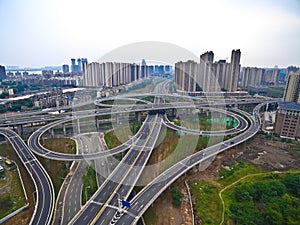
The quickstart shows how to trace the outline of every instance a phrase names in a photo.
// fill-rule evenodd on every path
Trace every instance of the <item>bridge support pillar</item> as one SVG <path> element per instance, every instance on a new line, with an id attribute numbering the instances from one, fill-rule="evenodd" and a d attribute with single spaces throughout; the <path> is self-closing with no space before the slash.
<path id="1" fill-rule="evenodd" d="M 23 133 L 23 125 L 18 125 L 17 128 L 17 132 L 21 137 Z"/>
<path id="2" fill-rule="evenodd" d="M 117 124 L 118 125 L 120 121 L 119 118 L 118 114 L 115 114 L 116 125 Z M 138 120 L 140 119 L 138 118 L 137 118 Z"/>
<path id="3" fill-rule="evenodd" d="M 171 112 L 171 116 L 176 116 L 176 112 L 175 109 L 172 109 Z"/>
<path id="4" fill-rule="evenodd" d="M 63 133 L 65 137 L 66 135 L 66 126 L 67 125 L 63 124 Z"/>
<path id="5" fill-rule="evenodd" d="M 211 117 L 211 113 L 208 109 L 206 112 L 206 116 L 209 117 Z"/>
<path id="6" fill-rule="evenodd" d="M 82 133 L 80 131 L 80 120 L 78 119 L 76 120 L 77 126 L 77 130 L 78 134 Z"/>
<path id="7" fill-rule="evenodd" d="M 174 115 L 176 119 L 179 119 L 179 113 L 177 109 L 173 109 L 176 111 L 174 111 Z"/>
<path id="8" fill-rule="evenodd" d="M 97 115 L 95 118 L 96 130 L 99 131 L 99 117 Z"/>
<path id="9" fill-rule="evenodd" d="M 141 121 L 141 113 L 140 112 L 136 112 L 135 115 L 136 120 Z"/>
<path id="10" fill-rule="evenodd" d="M 54 136 L 54 129 L 52 128 L 50 129 L 51 135 L 52 139 Z"/>

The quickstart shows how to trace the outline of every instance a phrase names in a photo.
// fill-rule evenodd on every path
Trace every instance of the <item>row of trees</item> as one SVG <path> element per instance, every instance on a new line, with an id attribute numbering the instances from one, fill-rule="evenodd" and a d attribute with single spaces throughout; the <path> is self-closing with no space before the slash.
<path id="1" fill-rule="evenodd" d="M 0 105 L 0 113 L 4 113 L 8 111 L 17 112 L 17 111 L 21 111 L 22 106 L 25 107 L 32 108 L 33 106 L 33 101 L 30 99 L 26 99 L 28 100 L 23 100 L 11 103 L 7 108 L 5 105 Z"/>

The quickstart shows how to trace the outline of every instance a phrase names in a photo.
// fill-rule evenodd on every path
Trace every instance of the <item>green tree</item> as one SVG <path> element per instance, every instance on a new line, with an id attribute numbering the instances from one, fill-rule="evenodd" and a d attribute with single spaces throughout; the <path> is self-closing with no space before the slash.
<path id="1" fill-rule="evenodd" d="M 232 214 L 231 218 L 233 219 L 236 225 L 261 225 L 265 223 L 263 223 L 263 219 L 262 217 L 258 210 L 255 209 L 253 202 L 238 202 L 240 203 L 235 202 L 237 203 L 232 203 L 230 206 L 230 210 Z"/>
<path id="2" fill-rule="evenodd" d="M 265 224 L 276 225 L 280 225 L 284 224 L 284 221 L 282 216 L 280 212 L 277 211 L 270 208 L 266 208 L 268 209 L 264 210 L 262 214 L 265 221 Z"/>
<path id="3" fill-rule="evenodd" d="M 181 204 L 181 200 L 183 197 L 184 196 L 178 188 L 173 188 L 171 189 L 172 199 L 172 203 L 176 206 L 180 206 Z"/>
<path id="4" fill-rule="evenodd" d="M 234 192 L 235 198 L 237 202 L 251 201 L 253 200 L 252 193 L 253 195 L 253 190 L 249 185 L 245 184 L 241 185 L 240 185 L 236 187 Z"/>
<path id="5" fill-rule="evenodd" d="M 270 181 L 268 185 L 270 187 L 270 191 L 269 195 L 274 197 L 281 196 L 286 193 L 286 189 L 285 185 L 278 180 L 273 180 L 275 181 Z"/>
<path id="6" fill-rule="evenodd" d="M 0 95 L 0 99 L 3 99 L 9 96 L 9 93 L 5 92 L 4 92 Z"/>
<path id="7" fill-rule="evenodd" d="M 265 199 L 268 195 L 270 193 L 270 189 L 268 185 L 265 181 L 256 181 L 253 185 L 253 189 L 255 190 L 253 194 L 253 199 L 256 201 L 263 201 L 263 199 Z"/>
<path id="8" fill-rule="evenodd" d="M 282 181 L 285 186 L 286 186 L 287 190 L 295 196 L 300 197 L 300 178 L 299 174 L 297 174 L 289 173 L 285 175 Z"/>

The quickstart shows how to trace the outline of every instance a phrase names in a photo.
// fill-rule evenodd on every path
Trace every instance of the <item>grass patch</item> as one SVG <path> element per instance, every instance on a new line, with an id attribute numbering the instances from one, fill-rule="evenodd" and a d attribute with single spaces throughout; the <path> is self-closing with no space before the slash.
<path id="1" fill-rule="evenodd" d="M 253 174 L 263 172 L 263 171 L 256 168 L 253 164 L 246 162 L 239 162 L 237 163 L 228 169 L 229 168 L 222 168 L 219 174 L 220 178 L 218 181 L 218 182 L 224 186 L 226 186 L 249 174 Z"/>
<path id="2" fill-rule="evenodd" d="M 70 162 L 66 162 L 51 160 L 40 157 L 39 158 L 38 156 L 39 160 L 47 171 L 53 183 L 54 188 L 56 197 L 62 184 L 65 178 L 69 171 Z M 66 138 L 52 138 L 50 139 L 45 139 L 44 142 L 44 146 L 49 149 L 56 152 L 60 152 L 64 153 L 75 154 L 76 150 L 76 144 L 74 140 Z"/>
<path id="3" fill-rule="evenodd" d="M 222 206 L 220 200 L 218 196 L 219 188 L 211 183 L 207 182 L 198 182 L 190 184 L 190 186 L 193 196 L 196 200 L 196 203 L 197 215 L 201 218 L 204 225 L 213 224 L 219 224 L 221 216 L 222 210 Z"/>
<path id="4" fill-rule="evenodd" d="M 82 204 L 84 205 L 88 200 L 97 190 L 98 189 L 96 176 L 96 172 L 94 168 L 93 164 L 89 166 L 87 171 L 85 175 L 83 175 L 82 179 L 83 183 L 82 194 Z"/>
<path id="5" fill-rule="evenodd" d="M 53 151 L 62 153 L 75 154 L 76 152 L 76 144 L 74 140 L 67 138 L 46 138 L 48 139 L 44 139 L 44 144 L 43 146 Z"/>
<path id="6" fill-rule="evenodd" d="M 119 124 L 115 129 L 104 133 L 104 139 L 109 150 L 110 149 L 115 148 L 128 140 L 129 136 L 132 136 L 137 133 L 137 132 L 140 128 L 142 124 L 142 122 L 135 120 L 129 122 L 129 128 L 127 124 Z"/>
<path id="7" fill-rule="evenodd" d="M 144 213 L 143 217 L 146 225 L 155 225 L 156 223 L 156 215 L 153 209 L 151 207 Z"/>
<path id="8" fill-rule="evenodd" d="M 160 136 L 158 141 L 159 145 L 156 147 L 151 155 L 149 160 L 148 165 L 155 165 L 155 168 L 157 175 L 170 167 L 181 160 L 190 155 L 205 148 L 205 147 L 210 146 L 219 142 L 223 140 L 223 138 L 217 137 L 201 137 L 190 135 L 182 135 L 175 131 L 171 129 L 167 128 L 162 128 Z M 146 174 L 143 175 L 146 176 Z"/>
<path id="9" fill-rule="evenodd" d="M 8 187 L 7 191 L 1 190 L 0 199 L 0 218 L 2 218 L 16 210 L 20 208 L 26 204 L 26 200 L 24 194 L 24 193 L 17 169 L 16 168 L 9 171 L 6 170 L 6 176 L 11 176 L 11 181 L 9 186 Z"/>
<path id="10" fill-rule="evenodd" d="M 108 148 L 108 149 L 112 149 L 122 144 L 120 140 L 118 139 L 116 134 L 114 130 L 107 132 L 104 134 L 104 139 Z"/>
<path id="11" fill-rule="evenodd" d="M 212 112 L 211 116 L 207 116 L 206 113 L 200 113 L 197 115 L 191 115 L 193 116 L 185 115 L 181 120 L 177 120 L 177 119 L 173 120 L 174 124 L 178 126 L 182 126 L 187 128 L 190 129 L 208 131 L 214 131 L 230 129 L 235 127 L 238 125 L 238 121 L 232 117 L 228 117 L 221 113 L 216 112 Z"/>
<path id="12" fill-rule="evenodd" d="M 282 98 L 283 96 L 285 87 L 283 86 L 270 86 L 269 88 L 268 86 L 267 96 L 277 98 Z"/>
<path id="13" fill-rule="evenodd" d="M 155 86 L 152 79 L 144 79 L 142 82 L 135 84 L 129 87 L 126 92 L 135 93 L 144 93 L 151 92 L 155 87 Z"/>

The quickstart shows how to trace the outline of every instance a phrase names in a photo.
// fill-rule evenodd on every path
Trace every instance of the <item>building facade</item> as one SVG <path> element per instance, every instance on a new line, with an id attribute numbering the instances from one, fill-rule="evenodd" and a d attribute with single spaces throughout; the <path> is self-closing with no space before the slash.
<path id="1" fill-rule="evenodd" d="M 149 77 L 149 69 L 147 65 L 141 65 L 127 63 L 113 62 L 108 62 L 102 63 L 94 62 L 90 63 L 84 62 L 82 63 L 83 77 L 83 86 L 90 87 L 109 87 L 109 88 L 127 84 L 131 82 Z"/>
<path id="2" fill-rule="evenodd" d="M 62 69 L 64 74 L 67 73 L 69 73 L 69 65 L 65 64 L 63 66 L 62 64 Z"/>
<path id="3" fill-rule="evenodd" d="M 276 113 L 275 129 L 274 131 L 282 137 L 294 139 L 300 139 L 300 94 L 299 96 L 300 90 L 300 71 L 295 73 L 289 74 L 288 80 L 286 84 L 283 100 L 279 105 L 278 109 Z"/>
<path id="4" fill-rule="evenodd" d="M 189 61 L 185 62 L 179 62 L 175 63 L 175 74 L 174 79 L 176 87 L 178 92 L 187 93 L 193 94 L 193 92 L 218 92 L 223 91 L 234 92 L 238 90 L 238 82 L 240 71 L 240 61 L 241 53 L 239 49 L 232 51 L 231 59 L 231 63 L 226 63 L 226 60 L 221 60 L 217 62 L 213 62 L 214 58 L 214 53 L 211 51 L 206 52 L 200 56 L 200 62 Z"/>
<path id="5" fill-rule="evenodd" d="M 295 72 L 297 73 L 293 73 L 289 74 L 288 79 L 287 81 L 285 90 L 283 100 L 285 102 L 296 102 L 300 103 L 300 72 Z"/>
<path id="6" fill-rule="evenodd" d="M 6 79 L 6 71 L 4 66 L 0 65 L 0 80 L 5 79 Z"/>
<path id="7" fill-rule="evenodd" d="M 282 137 L 285 138 L 295 139 L 299 139 L 300 137 L 300 105 L 299 103 L 291 102 L 285 102 L 280 104 L 276 113 L 276 119 L 274 131 Z"/>

